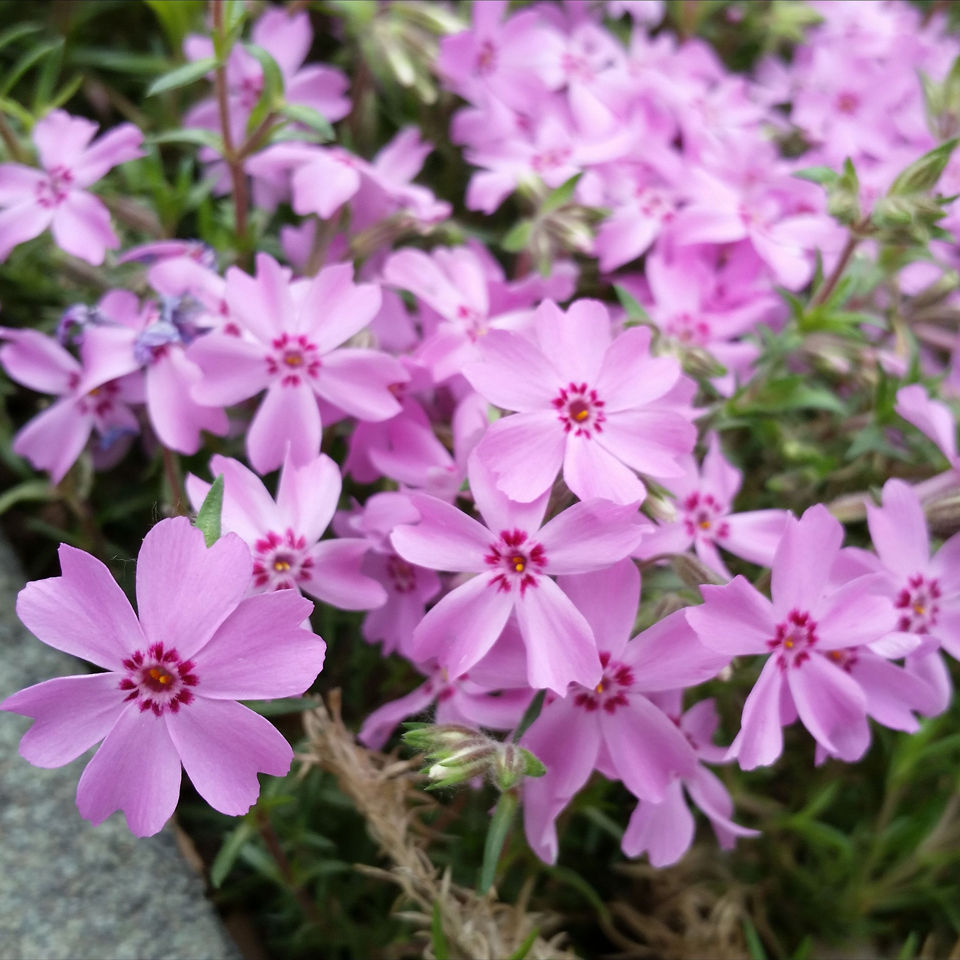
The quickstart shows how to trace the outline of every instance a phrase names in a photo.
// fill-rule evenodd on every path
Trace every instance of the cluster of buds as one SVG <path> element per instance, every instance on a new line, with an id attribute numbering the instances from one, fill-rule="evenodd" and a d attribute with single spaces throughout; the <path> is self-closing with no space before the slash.
<path id="1" fill-rule="evenodd" d="M 546 767 L 531 752 L 511 742 L 501 742 L 469 727 L 454 724 L 436 725 L 421 723 L 407 723 L 403 739 L 408 746 L 423 753 L 428 763 L 422 772 L 431 782 L 428 790 L 457 785 L 478 778 L 486 777 L 499 791 L 504 792 L 515 788 L 525 776 L 540 777 L 546 773 Z"/>

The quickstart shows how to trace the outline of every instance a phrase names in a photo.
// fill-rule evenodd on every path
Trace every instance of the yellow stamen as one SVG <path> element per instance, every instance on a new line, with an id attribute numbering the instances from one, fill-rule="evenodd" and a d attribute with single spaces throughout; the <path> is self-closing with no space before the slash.
<path id="1" fill-rule="evenodd" d="M 280 560 L 276 560 L 274 564 L 275 571 L 281 572 L 285 572 L 290 570 L 291 566 L 289 562 Z"/>
<path id="2" fill-rule="evenodd" d="M 520 573 L 524 571 L 525 567 L 525 558 L 518 555 L 511 558 L 511 562 L 516 572 Z"/>
<path id="3" fill-rule="evenodd" d="M 788 639 L 784 641 L 784 646 L 788 649 L 792 649 L 795 645 L 793 640 L 789 639 Z"/>
<path id="4" fill-rule="evenodd" d="M 599 694 L 603 692 L 604 691 L 604 687 L 602 683 L 602 682 L 597 684 L 595 688 L 595 692 Z"/>
<path id="5" fill-rule="evenodd" d="M 913 605 L 913 611 L 918 615 L 923 615 L 925 612 L 925 607 L 918 603 Z"/>
<path id="6" fill-rule="evenodd" d="M 283 361 L 288 365 L 293 367 L 300 366 L 303 361 L 302 357 L 298 354 L 286 354 Z"/>
<path id="7" fill-rule="evenodd" d="M 574 419 L 581 422 L 587 418 L 589 414 L 589 409 L 583 409 L 574 414 Z"/>
<path id="8" fill-rule="evenodd" d="M 148 670 L 150 677 L 161 684 L 167 684 L 171 682 L 172 677 L 167 673 L 161 669 L 156 667 L 153 667 Z"/>
<path id="9" fill-rule="evenodd" d="M 704 520 L 699 522 L 699 528 L 703 530 L 709 530 L 711 525 L 709 520 Z"/>

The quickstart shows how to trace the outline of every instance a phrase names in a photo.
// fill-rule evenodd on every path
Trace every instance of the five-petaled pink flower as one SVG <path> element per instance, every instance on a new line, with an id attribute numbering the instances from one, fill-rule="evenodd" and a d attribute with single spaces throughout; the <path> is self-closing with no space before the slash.
<path id="1" fill-rule="evenodd" d="M 678 362 L 671 358 L 650 356 L 650 330 L 636 326 L 613 338 L 607 308 L 596 300 L 579 300 L 565 314 L 551 301 L 545 301 L 534 314 L 535 342 L 515 332 L 492 331 L 477 344 L 483 361 L 466 365 L 464 372 L 476 390 L 490 402 L 518 414 L 495 421 L 477 447 L 479 456 L 496 477 L 497 486 L 508 496 L 526 503 L 548 490 L 561 467 L 566 485 L 581 499 L 600 497 L 624 504 L 642 500 L 646 490 L 634 470 L 657 477 L 676 477 L 684 473 L 676 460 L 693 449 L 697 431 L 673 394 L 685 385 Z"/>
<path id="2" fill-rule="evenodd" d="M 102 666 L 105 672 L 57 678 L 21 690 L 0 703 L 1 708 L 36 720 L 21 740 L 20 753 L 36 767 L 62 766 L 104 741 L 81 775 L 76 796 L 80 814 L 96 825 L 119 809 L 137 836 L 155 835 L 175 810 L 180 791 L 181 763 L 200 795 L 217 810 L 230 815 L 244 814 L 258 798 L 258 772 L 285 775 L 293 757 L 289 744 L 267 720 L 236 701 L 298 695 L 311 685 L 324 663 L 325 643 L 301 627 L 313 604 L 292 591 L 246 597 L 252 563 L 248 549 L 238 537 L 228 534 L 207 549 L 203 534 L 184 517 L 161 521 L 146 536 L 137 561 L 136 584 L 139 619 L 105 566 L 89 554 L 66 545 L 60 547 L 62 576 L 28 583 L 17 599 L 17 615 L 44 643 Z"/>
<path id="3" fill-rule="evenodd" d="M 85 189 L 100 179 L 114 166 L 143 155 L 141 148 L 143 134 L 132 124 L 122 124 L 90 145 L 98 125 L 82 117 L 73 117 L 61 110 L 54 110 L 36 124 L 33 136 L 42 169 L 12 163 L 0 164 L 0 205 L 6 208 L 0 214 L 0 261 L 4 260 L 15 246 L 39 235 L 48 227 L 52 227 L 54 241 L 65 251 L 95 265 L 103 263 L 105 250 L 119 245 L 111 226 L 109 212 L 102 202 Z"/>

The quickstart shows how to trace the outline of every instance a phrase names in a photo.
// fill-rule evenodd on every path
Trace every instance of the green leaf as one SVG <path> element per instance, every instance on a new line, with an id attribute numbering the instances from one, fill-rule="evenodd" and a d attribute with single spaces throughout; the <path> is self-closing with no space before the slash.
<path id="1" fill-rule="evenodd" d="M 306 105 L 285 103 L 279 108 L 278 112 L 290 121 L 304 125 L 319 135 L 319 142 L 328 142 L 335 139 L 335 132 L 330 122 L 321 113 Z"/>
<path id="2" fill-rule="evenodd" d="M 572 198 L 576 187 L 583 174 L 581 172 L 576 174 L 547 195 L 541 206 L 541 214 L 548 214 L 568 204 Z"/>
<path id="3" fill-rule="evenodd" d="M 219 474 L 213 482 L 198 512 L 194 525 L 202 531 L 208 548 L 219 539 L 221 532 L 221 519 L 223 499 L 224 483 L 223 475 Z"/>
<path id="4" fill-rule="evenodd" d="M 6 73 L 0 86 L 0 96 L 6 96 L 14 87 L 24 74 L 45 58 L 53 54 L 60 54 L 64 42 L 62 38 L 58 38 L 27 50 Z"/>
<path id="5" fill-rule="evenodd" d="M 939 179 L 960 139 L 954 138 L 928 152 L 906 168 L 895 178 L 888 192 L 888 197 L 898 197 L 916 193 L 924 193 L 931 190 Z"/>
<path id="6" fill-rule="evenodd" d="M 767 955 L 763 946 L 762 942 L 756 929 L 749 917 L 745 916 L 742 921 L 744 935 L 750 960 L 767 960 Z"/>
<path id="7" fill-rule="evenodd" d="M 545 765 L 530 751 L 521 747 L 521 753 L 524 759 L 524 775 L 530 777 L 538 778 L 544 776 L 547 771 Z"/>
<path id="8" fill-rule="evenodd" d="M 168 58 L 150 54 L 139 54 L 126 51 L 100 47 L 71 47 L 69 53 L 69 61 L 71 65 L 88 67 L 100 70 L 110 70 L 129 74 L 153 76 L 164 72 L 171 66 Z"/>
<path id="9" fill-rule="evenodd" d="M 204 6 L 203 0 L 149 0 L 145 0 L 146 4 L 152 9 L 166 34 L 171 48 L 175 51 L 180 51 L 185 37 L 201 19 Z"/>
<path id="10" fill-rule="evenodd" d="M 482 896 L 486 894 L 494 882 L 497 867 L 504 844 L 518 806 L 518 801 L 515 791 L 501 793 L 488 829 L 484 847 L 483 860 L 477 886 L 477 893 Z"/>
<path id="11" fill-rule="evenodd" d="M 193 146 L 208 147 L 222 154 L 223 150 L 223 145 L 221 137 L 212 131 L 195 128 L 186 128 L 179 130 L 170 130 L 150 135 L 146 139 L 148 144 L 175 144 L 179 143 Z"/>
<path id="12" fill-rule="evenodd" d="M 539 934 L 539 927 L 534 927 L 527 935 L 517 949 L 510 955 L 509 960 L 524 960 L 533 944 L 536 940 Z"/>
<path id="13" fill-rule="evenodd" d="M 624 287 L 618 284 L 614 284 L 614 290 L 621 305 L 626 312 L 630 320 L 651 323 L 650 318 L 648 314 L 632 294 Z"/>
<path id="14" fill-rule="evenodd" d="M 435 901 L 433 905 L 431 924 L 432 952 L 437 960 L 449 960 L 450 956 L 449 945 L 443 929 L 441 916 L 439 902 Z"/>
<path id="15" fill-rule="evenodd" d="M 517 743 L 526 731 L 538 717 L 541 711 L 545 699 L 546 691 L 542 690 L 537 693 L 524 713 L 512 736 L 512 742 Z"/>
<path id="16" fill-rule="evenodd" d="M 32 33 L 40 32 L 44 29 L 44 25 L 39 23 L 23 22 L 12 26 L 0 33 L 0 50 Z"/>
<path id="17" fill-rule="evenodd" d="M 528 246 L 534 225 L 532 220 L 528 219 L 523 219 L 516 223 L 507 233 L 502 239 L 500 244 L 503 249 L 512 253 L 518 253 L 524 250 Z"/>
<path id="18" fill-rule="evenodd" d="M 182 65 L 164 74 L 153 81 L 148 88 L 145 95 L 149 97 L 188 85 L 204 77 L 217 67 L 217 59 L 208 57 Z"/>
<path id="19" fill-rule="evenodd" d="M 244 705 L 262 716 L 266 717 L 286 715 L 316 708 L 318 704 L 317 699 L 309 697 L 289 697 L 272 700 L 252 701 L 244 701 Z"/>
<path id="20" fill-rule="evenodd" d="M 826 186 L 834 183 L 839 179 L 840 175 L 833 169 L 825 166 L 812 166 L 794 172 L 793 176 L 800 179 Z"/>
<path id="21" fill-rule="evenodd" d="M 210 873 L 210 881 L 212 886 L 218 889 L 229 874 L 243 848 L 252 838 L 255 832 L 255 827 L 251 819 L 244 819 L 236 828 L 227 835 L 211 866 Z"/>
<path id="22" fill-rule="evenodd" d="M 17 485 L 5 491 L 0 497 L 0 516 L 15 505 L 27 501 L 48 501 L 57 497 L 56 489 L 46 480 L 31 479 Z"/>
<path id="23" fill-rule="evenodd" d="M 263 76 L 263 84 L 260 96 L 248 118 L 247 125 L 248 134 L 254 131 L 271 111 L 279 107 L 283 103 L 284 87 L 284 78 L 279 66 L 271 54 L 263 47 L 250 43 L 244 43 L 243 47 L 245 51 L 257 60 L 261 67 Z"/>

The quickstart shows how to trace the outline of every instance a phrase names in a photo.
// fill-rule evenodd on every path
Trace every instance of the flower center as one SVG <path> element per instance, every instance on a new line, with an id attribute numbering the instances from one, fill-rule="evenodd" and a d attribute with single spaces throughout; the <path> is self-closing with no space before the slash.
<path id="1" fill-rule="evenodd" d="M 774 638 L 767 641 L 767 646 L 773 651 L 777 651 L 779 666 L 784 669 L 789 665 L 799 667 L 810 655 L 810 649 L 817 643 L 816 623 L 806 611 L 792 610 L 784 621 L 777 625 Z"/>
<path id="2" fill-rule="evenodd" d="M 77 399 L 77 407 L 80 412 L 102 418 L 113 412 L 115 400 L 120 389 L 116 381 L 109 381 L 90 390 L 83 396 Z"/>
<path id="3" fill-rule="evenodd" d="M 60 165 L 54 167 L 47 171 L 47 179 L 38 183 L 35 189 L 36 200 L 43 207 L 49 209 L 57 206 L 65 200 L 68 194 L 74 178 L 72 172 L 64 166 Z"/>
<path id="4" fill-rule="evenodd" d="M 684 517 L 683 521 L 686 534 L 696 539 L 711 541 L 726 538 L 729 534 L 729 525 L 723 520 L 728 510 L 712 494 L 693 492 L 683 502 Z"/>
<path id="5" fill-rule="evenodd" d="M 568 163 L 571 157 L 572 153 L 571 149 L 567 147 L 558 147 L 556 148 L 547 148 L 535 154 L 531 159 L 531 166 L 533 170 L 539 173 L 560 167 Z"/>
<path id="6" fill-rule="evenodd" d="M 897 630 L 918 634 L 925 634 L 937 623 L 939 612 L 939 602 L 941 591 L 937 578 L 926 578 L 923 574 L 917 573 L 909 578 L 905 587 L 901 589 L 894 602 L 899 614 Z"/>
<path id="7" fill-rule="evenodd" d="M 633 672 L 629 666 L 617 661 L 612 661 L 609 652 L 601 652 L 600 659 L 604 670 L 600 682 L 592 689 L 577 685 L 578 691 L 574 695 L 573 701 L 575 706 L 581 707 L 588 712 L 593 712 L 601 708 L 609 713 L 613 713 L 619 708 L 628 705 L 626 693 L 634 682 Z"/>
<path id="8" fill-rule="evenodd" d="M 254 544 L 254 557 L 253 574 L 255 586 L 266 591 L 285 589 L 296 589 L 299 583 L 309 580 L 313 561 L 306 553 L 306 539 L 302 536 L 298 536 L 289 528 L 282 534 L 272 531 Z"/>
<path id="9" fill-rule="evenodd" d="M 491 40 L 488 39 L 483 41 L 477 54 L 475 62 L 475 72 L 482 76 L 486 76 L 492 73 L 496 69 L 497 61 L 497 51 L 495 46 Z"/>
<path id="10" fill-rule="evenodd" d="M 498 541 L 491 545 L 490 551 L 484 558 L 487 565 L 498 572 L 490 581 L 489 585 L 503 592 L 511 592 L 516 586 L 522 596 L 527 588 L 537 586 L 537 579 L 548 563 L 542 546 L 535 542 L 528 542 L 528 536 L 523 530 L 501 531 Z"/>
<path id="11" fill-rule="evenodd" d="M 410 593 L 414 591 L 416 586 L 416 571 L 412 566 L 397 555 L 393 555 L 387 558 L 386 569 L 393 589 L 398 593 Z"/>
<path id="12" fill-rule="evenodd" d="M 156 716 L 161 716 L 166 708 L 175 714 L 184 705 L 191 703 L 195 695 L 189 689 L 196 686 L 198 681 L 194 672 L 195 666 L 191 660 L 182 660 L 174 648 L 166 650 L 162 642 L 150 646 L 145 653 L 138 650 L 122 662 L 128 674 L 120 680 L 119 688 L 127 692 L 126 701 L 140 700 L 138 704 L 141 713 L 151 709 Z"/>
<path id="13" fill-rule="evenodd" d="M 848 115 L 853 115 L 858 111 L 860 104 L 860 99 L 857 94 L 848 91 L 839 93 L 835 102 L 836 109 L 841 113 Z"/>
<path id="14" fill-rule="evenodd" d="M 294 386 L 299 384 L 304 376 L 315 378 L 321 366 L 321 362 L 318 348 L 303 335 L 292 336 L 287 334 L 283 334 L 272 341 L 273 353 L 266 357 L 268 372 L 272 375 L 278 377 L 283 385 Z"/>
<path id="15" fill-rule="evenodd" d="M 698 346 L 705 346 L 710 338 L 710 326 L 705 322 L 696 318 L 685 312 L 670 317 L 664 325 L 664 331 L 667 335 L 683 344 L 690 344 Z"/>
<path id="16" fill-rule="evenodd" d="M 586 383 L 576 384 L 571 382 L 567 387 L 561 388 L 557 396 L 552 400 L 552 404 L 557 411 L 559 420 L 563 423 L 565 432 L 588 438 L 594 433 L 602 433 L 602 426 L 606 419 L 603 409 L 605 402 L 599 399 L 596 390 L 588 388 Z"/>
<path id="17" fill-rule="evenodd" d="M 639 187 L 635 194 L 637 201 L 637 209 L 641 216 L 649 219 L 658 220 L 662 223 L 673 220 L 677 207 L 673 199 L 660 189 L 649 187 Z"/>

